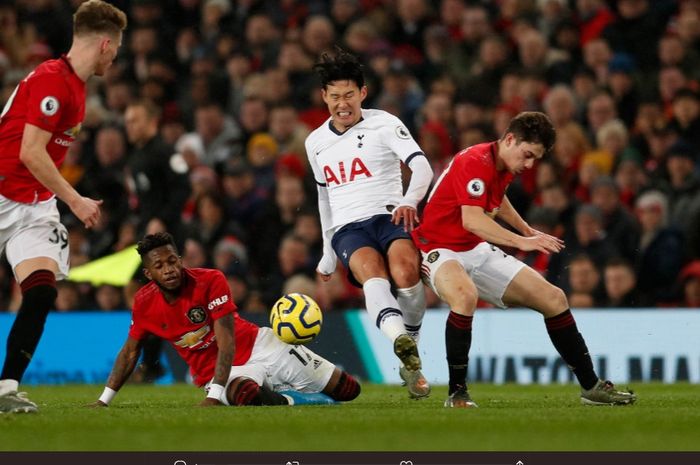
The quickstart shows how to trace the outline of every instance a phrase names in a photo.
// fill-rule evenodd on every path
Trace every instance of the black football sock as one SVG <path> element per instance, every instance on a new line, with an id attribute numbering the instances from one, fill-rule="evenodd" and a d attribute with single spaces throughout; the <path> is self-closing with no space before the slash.
<path id="1" fill-rule="evenodd" d="M 349 401 L 355 399 L 360 394 L 361 388 L 359 384 L 355 379 L 355 378 L 343 371 L 335 387 L 329 396 L 336 401 Z"/>
<path id="2" fill-rule="evenodd" d="M 582 336 L 578 330 L 573 316 L 569 309 L 556 316 L 545 319 L 546 327 L 552 343 L 563 359 L 572 370 L 583 389 L 587 390 L 593 387 L 598 381 L 588 349 Z"/>
<path id="3" fill-rule="evenodd" d="M 449 377 L 449 394 L 453 393 L 461 386 L 466 387 L 466 382 L 469 350 L 470 350 L 472 335 L 472 324 L 473 316 L 466 316 L 451 311 L 447 320 L 445 333 L 446 349 Z"/>
<path id="4" fill-rule="evenodd" d="M 35 351 L 41 337 L 49 310 L 53 307 L 57 295 L 55 274 L 48 270 L 38 270 L 29 275 L 20 285 L 22 293 L 22 302 L 8 337 L 7 342 L 7 351 L 5 361 L 0 379 L 10 379 L 21 381 Z"/>

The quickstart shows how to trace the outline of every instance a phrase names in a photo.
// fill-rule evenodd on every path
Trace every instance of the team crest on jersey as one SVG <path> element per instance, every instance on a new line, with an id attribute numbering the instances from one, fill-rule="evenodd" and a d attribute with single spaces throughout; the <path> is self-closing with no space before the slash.
<path id="1" fill-rule="evenodd" d="M 48 97 L 43 98 L 40 104 L 40 108 L 42 113 L 47 116 L 52 116 L 56 114 L 60 106 L 58 101 L 55 97 L 51 96 L 46 96 Z"/>
<path id="2" fill-rule="evenodd" d="M 406 140 L 410 138 L 410 134 L 407 129 L 403 126 L 397 126 L 395 130 L 397 136 L 401 139 L 402 139 Z"/>
<path id="3" fill-rule="evenodd" d="M 437 251 L 433 251 L 429 253 L 427 259 L 428 263 L 433 263 L 437 261 L 440 255 L 441 254 Z"/>
<path id="4" fill-rule="evenodd" d="M 192 323 L 197 324 L 204 322 L 206 319 L 206 313 L 203 307 L 195 307 L 188 310 L 187 315 L 188 318 Z"/>
<path id="5" fill-rule="evenodd" d="M 482 179 L 476 178 L 468 182 L 467 187 L 467 191 L 471 196 L 476 197 L 481 197 L 483 194 L 485 189 L 485 185 Z"/>

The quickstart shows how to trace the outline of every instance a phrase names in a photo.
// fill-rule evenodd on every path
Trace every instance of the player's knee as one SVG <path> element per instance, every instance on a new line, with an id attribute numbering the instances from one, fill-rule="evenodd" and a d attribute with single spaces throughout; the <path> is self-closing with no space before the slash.
<path id="1" fill-rule="evenodd" d="M 260 386 L 253 380 L 249 378 L 235 378 L 229 385 L 227 391 L 227 398 L 231 406 L 260 405 Z"/>
<path id="2" fill-rule="evenodd" d="M 550 311 L 558 314 L 565 310 L 569 307 L 567 298 L 563 290 L 555 286 L 551 285 L 549 290 L 547 294 L 548 294 L 546 301 L 550 303 L 551 308 Z"/>
<path id="3" fill-rule="evenodd" d="M 350 401 L 358 397 L 361 391 L 361 387 L 355 378 L 343 371 L 340 376 L 338 382 L 330 395 L 330 397 L 337 401 Z"/>
<path id="4" fill-rule="evenodd" d="M 476 290 L 473 286 L 459 285 L 446 297 L 447 302 L 452 310 L 458 313 L 466 315 L 472 315 L 476 307 L 478 299 L 478 295 Z"/>

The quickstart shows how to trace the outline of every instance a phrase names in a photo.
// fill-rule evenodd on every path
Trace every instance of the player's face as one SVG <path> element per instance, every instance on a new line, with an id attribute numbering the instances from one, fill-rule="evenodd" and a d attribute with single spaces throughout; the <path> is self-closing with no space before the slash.
<path id="1" fill-rule="evenodd" d="M 121 45 L 122 39 L 122 33 L 120 32 L 116 37 L 109 35 L 100 36 L 100 51 L 94 74 L 101 77 L 111 65 L 117 55 L 118 50 Z"/>
<path id="2" fill-rule="evenodd" d="M 154 281 L 158 286 L 167 291 L 174 291 L 178 289 L 182 282 L 182 260 L 171 245 L 166 245 L 154 249 L 149 252 L 146 257 L 144 270 L 146 277 Z"/>
<path id="3" fill-rule="evenodd" d="M 334 126 L 339 130 L 344 131 L 357 123 L 361 117 L 361 104 L 367 95 L 367 90 L 366 86 L 359 88 L 355 82 L 350 80 L 339 80 L 330 82 L 322 92 L 323 99 L 326 104 L 331 115 Z"/>
<path id="4" fill-rule="evenodd" d="M 502 154 L 502 158 L 508 170 L 512 173 L 517 175 L 521 173 L 525 170 L 533 167 L 535 161 L 541 159 L 544 154 L 544 148 L 542 144 L 525 142 L 518 142 L 513 134 L 509 133 L 506 137 L 504 145 L 505 149 Z"/>

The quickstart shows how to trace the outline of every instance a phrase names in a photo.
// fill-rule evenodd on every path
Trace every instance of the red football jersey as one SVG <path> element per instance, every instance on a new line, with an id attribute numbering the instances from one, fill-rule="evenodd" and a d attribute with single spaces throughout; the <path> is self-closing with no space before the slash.
<path id="1" fill-rule="evenodd" d="M 495 142 L 472 146 L 456 154 L 448 167 L 439 178 L 429 197 L 419 226 L 412 233 L 414 241 L 419 249 L 426 252 L 436 248 L 445 248 L 457 251 L 469 251 L 484 240 L 463 228 L 461 206 L 481 206 L 489 216 L 495 217 L 500 206 L 508 186 L 515 176 L 507 170 L 497 171 L 496 165 L 498 146 Z"/>
<path id="2" fill-rule="evenodd" d="M 0 194 L 17 202 L 30 203 L 49 199 L 54 195 L 37 180 L 19 159 L 20 150 L 25 124 L 32 124 L 53 134 L 46 148 L 49 155 L 57 167 L 61 165 L 71 144 L 78 135 L 85 113 L 86 84 L 76 74 L 65 56 L 59 59 L 45 61 L 20 82 L 8 100 L 0 117 Z"/>
<path id="3" fill-rule="evenodd" d="M 228 314 L 234 314 L 235 350 L 233 365 L 243 365 L 249 360 L 259 327 L 239 317 L 224 275 L 218 270 L 194 268 L 183 270 L 183 285 L 180 295 L 174 303 L 168 303 L 157 285 L 153 281 L 141 288 L 135 296 L 129 337 L 140 340 L 150 333 L 169 341 L 188 365 L 196 385 L 201 386 L 213 379 L 218 353 L 218 347 L 215 340 L 214 321 Z"/>

